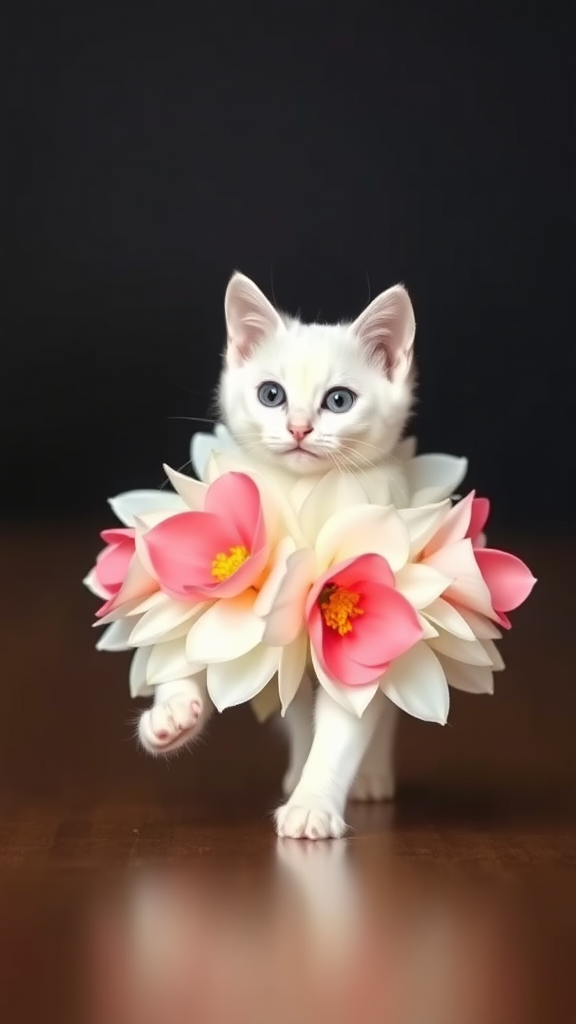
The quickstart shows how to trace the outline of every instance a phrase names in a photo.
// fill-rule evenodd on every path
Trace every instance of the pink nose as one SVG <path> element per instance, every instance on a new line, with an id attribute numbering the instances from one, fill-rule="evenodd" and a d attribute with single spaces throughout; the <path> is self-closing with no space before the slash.
<path id="1" fill-rule="evenodd" d="M 297 427 L 289 426 L 288 429 L 297 442 L 299 443 L 308 435 L 312 432 L 313 428 L 309 425 Z"/>

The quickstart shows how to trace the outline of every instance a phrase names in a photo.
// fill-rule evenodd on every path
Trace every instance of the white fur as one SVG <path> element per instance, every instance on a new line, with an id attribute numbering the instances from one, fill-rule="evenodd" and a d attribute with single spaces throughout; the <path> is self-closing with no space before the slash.
<path id="1" fill-rule="evenodd" d="M 207 695 L 206 684 L 206 672 L 197 675 L 157 685 L 154 694 L 153 706 L 142 714 L 139 721 L 138 734 L 142 746 L 152 755 L 169 754 L 189 744 L 198 737 L 213 710 L 213 706 Z"/>
<path id="2" fill-rule="evenodd" d="M 225 296 L 227 344 L 218 395 L 222 416 L 238 445 L 257 463 L 272 463 L 296 479 L 304 475 L 321 475 L 334 466 L 349 474 L 384 474 L 389 457 L 404 432 L 413 397 L 412 361 L 415 320 L 409 297 L 400 285 L 378 295 L 354 322 L 333 325 L 306 324 L 278 313 L 252 281 L 240 274 L 233 275 Z M 389 799 L 394 795 L 393 754 L 396 708 L 380 693 L 359 719 L 342 708 L 320 687 L 312 723 L 312 688 L 306 678 L 285 718 L 290 750 L 289 767 L 282 784 L 288 802 L 275 813 L 278 836 L 315 839 L 342 836 L 345 830 L 344 811 L 348 794 L 359 800 Z M 198 676 L 157 687 L 154 706 L 141 717 L 139 733 L 142 744 L 153 754 L 169 752 L 194 740 L 210 713 L 204 677 Z M 350 410 L 339 414 L 323 407 L 325 393 L 336 388 L 349 388 L 356 397 Z M 259 385 L 269 381 L 282 387 L 287 400 L 273 409 L 258 401 Z"/>

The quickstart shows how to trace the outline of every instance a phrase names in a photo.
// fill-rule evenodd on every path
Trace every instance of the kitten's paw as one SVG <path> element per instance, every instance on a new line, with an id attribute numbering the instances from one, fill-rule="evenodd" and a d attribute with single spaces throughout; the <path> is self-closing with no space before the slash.
<path id="1" fill-rule="evenodd" d="M 301 805 L 292 805 L 290 802 L 278 809 L 276 813 L 276 829 L 278 837 L 287 838 L 319 840 L 317 839 L 341 838 L 346 830 L 346 824 L 340 816 L 324 809 Z"/>
<path id="2" fill-rule="evenodd" d="M 390 801 L 394 799 L 395 795 L 395 779 L 393 773 L 368 773 L 360 772 L 354 782 L 349 795 L 349 800 L 360 802 L 371 802 Z"/>
<path id="3" fill-rule="evenodd" d="M 140 741 L 148 752 L 155 755 L 170 753 L 190 742 L 196 732 L 202 712 L 202 704 L 200 700 L 186 695 L 175 696 L 164 702 L 154 705 L 141 715 L 138 730 Z"/>

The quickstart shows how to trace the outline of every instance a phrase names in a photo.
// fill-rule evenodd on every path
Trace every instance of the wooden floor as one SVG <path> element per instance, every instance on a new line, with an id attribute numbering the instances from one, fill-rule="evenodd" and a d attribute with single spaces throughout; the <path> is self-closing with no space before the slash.
<path id="1" fill-rule="evenodd" d="M 2 683 L 0 697 L 0 1023 L 7 1024 L 319 1024 L 565 1024 L 576 1023 L 576 627 L 573 583 L 576 567 L 575 544 L 505 538 L 528 561 L 540 582 L 502 648 L 509 667 L 492 698 L 455 694 L 448 728 L 403 719 L 399 753 L 400 794 L 395 806 L 351 808 L 349 841 L 314 844 L 275 840 L 268 812 L 277 804 L 284 751 L 273 727 L 258 727 L 245 708 L 213 720 L 206 743 L 168 763 L 147 758 L 135 747 L 132 724 L 138 707 L 127 697 L 127 657 L 94 652 L 93 601 L 79 584 L 97 547 L 96 529 L 83 525 L 2 530 Z"/>

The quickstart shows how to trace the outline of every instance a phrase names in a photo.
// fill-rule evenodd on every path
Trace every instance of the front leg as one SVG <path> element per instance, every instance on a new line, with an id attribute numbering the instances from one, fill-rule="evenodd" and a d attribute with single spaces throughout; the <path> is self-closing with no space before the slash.
<path id="1" fill-rule="evenodd" d="M 276 811 L 277 834 L 282 837 L 316 839 L 342 837 L 346 828 L 343 816 L 349 790 L 377 725 L 384 704 L 384 696 L 378 691 L 361 718 L 345 710 L 320 686 L 317 694 L 314 740 L 299 782 L 287 803 Z"/>
<path id="2" fill-rule="evenodd" d="M 289 748 L 289 760 L 287 770 L 283 778 L 282 787 L 285 796 L 290 796 L 300 779 L 305 764 L 310 753 L 313 737 L 313 720 L 314 716 L 313 689 L 312 683 L 308 675 L 304 675 L 296 695 L 286 710 L 284 718 L 282 722 L 287 735 Z"/>

